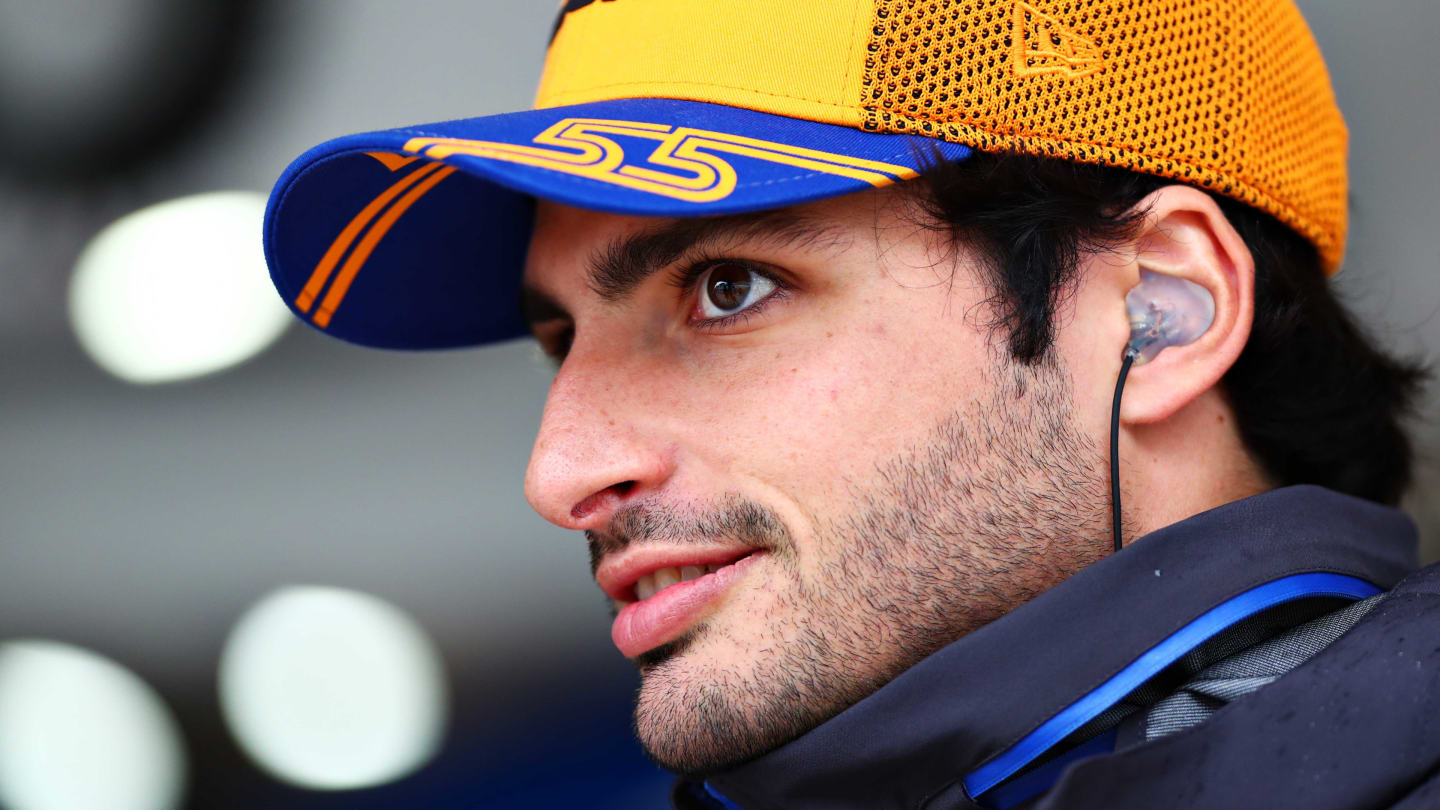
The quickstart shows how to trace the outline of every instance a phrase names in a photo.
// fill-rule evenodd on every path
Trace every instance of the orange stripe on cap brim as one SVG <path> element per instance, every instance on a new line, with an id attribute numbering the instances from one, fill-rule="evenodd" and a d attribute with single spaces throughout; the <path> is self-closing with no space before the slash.
<path id="1" fill-rule="evenodd" d="M 412 172 L 393 184 L 369 203 L 352 219 L 332 243 L 315 267 L 306 284 L 295 300 L 296 307 L 302 312 L 308 312 L 328 280 L 334 268 L 356 238 L 379 212 L 397 196 L 420 179 L 444 164 L 433 162 Z"/>
<path id="2" fill-rule="evenodd" d="M 322 329 L 328 326 L 336 310 L 344 298 L 355 277 L 366 262 L 374 249 L 409 207 L 436 185 L 454 172 L 456 168 L 448 166 L 428 177 L 400 198 L 366 233 L 344 264 L 325 296 L 313 319 L 314 324 Z"/>

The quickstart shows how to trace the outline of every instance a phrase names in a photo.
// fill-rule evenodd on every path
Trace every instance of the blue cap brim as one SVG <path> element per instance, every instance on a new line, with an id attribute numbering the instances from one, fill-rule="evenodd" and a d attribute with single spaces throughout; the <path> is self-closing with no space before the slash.
<path id="1" fill-rule="evenodd" d="M 913 177 L 934 154 L 951 161 L 969 156 L 967 146 L 794 119 L 708 103 L 636 98 L 544 109 L 347 136 L 325 143 L 301 156 L 283 174 L 271 195 L 263 232 L 267 258 L 277 291 L 300 318 L 336 337 L 366 346 L 419 349 L 480 345 L 526 334 L 519 308 L 520 283 L 535 197 L 598 211 L 656 217 L 697 217 L 779 208 L 860 191 Z"/>

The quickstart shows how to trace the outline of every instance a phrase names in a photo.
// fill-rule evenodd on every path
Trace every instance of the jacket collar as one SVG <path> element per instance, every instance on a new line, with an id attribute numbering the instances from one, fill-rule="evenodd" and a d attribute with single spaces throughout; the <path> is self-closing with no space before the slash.
<path id="1" fill-rule="evenodd" d="M 1356 577 L 1387 590 L 1415 567 L 1415 527 L 1400 511 L 1312 486 L 1298 486 L 1273 491 L 1219 507 L 1142 537 L 1119 553 L 1095 563 L 1013 611 L 936 652 L 860 702 L 801 737 L 753 761 L 708 779 L 710 787 L 747 810 L 809 806 L 836 808 L 919 807 L 940 791 L 952 795 L 958 781 L 1115 675 L 1161 641 L 1222 602 L 1270 582 L 1296 574 L 1324 572 Z"/>

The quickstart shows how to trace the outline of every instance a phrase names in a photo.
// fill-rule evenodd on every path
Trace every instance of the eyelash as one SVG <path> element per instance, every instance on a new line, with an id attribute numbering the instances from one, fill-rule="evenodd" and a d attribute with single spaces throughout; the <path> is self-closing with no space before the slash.
<path id="1" fill-rule="evenodd" d="M 767 279 L 775 285 L 775 290 L 761 300 L 742 310 L 719 318 L 692 320 L 691 326 L 702 331 L 720 331 L 746 322 L 751 318 L 759 315 L 772 304 L 789 295 L 790 286 L 776 274 L 768 271 L 752 262 L 725 257 L 716 256 L 703 258 L 678 268 L 673 272 L 670 281 L 672 285 L 682 290 L 687 299 L 696 294 L 699 282 L 710 269 L 723 264 L 735 264 Z"/>

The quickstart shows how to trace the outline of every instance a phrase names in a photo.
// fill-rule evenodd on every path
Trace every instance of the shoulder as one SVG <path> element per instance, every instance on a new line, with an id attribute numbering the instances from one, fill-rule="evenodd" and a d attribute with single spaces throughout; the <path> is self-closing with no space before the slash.
<path id="1" fill-rule="evenodd" d="M 1404 579 L 1390 591 L 1391 595 L 1428 595 L 1432 597 L 1440 597 L 1440 562 L 1420 569 Z"/>
<path id="2" fill-rule="evenodd" d="M 1386 806 L 1440 769 L 1440 625 L 1440 565 L 1423 568 L 1400 582 L 1349 630 L 1303 664 L 1257 692 L 1222 708 L 1201 725 L 1128 751 L 1080 763 L 1067 772 L 1039 808 L 1108 808 L 1304 807 L 1312 809 Z"/>
<path id="3" fill-rule="evenodd" d="M 1424 670 L 1423 661 L 1440 659 L 1440 601 L 1440 563 L 1421 569 L 1403 580 L 1385 594 L 1375 607 L 1330 648 L 1316 657 L 1321 666 L 1340 666 L 1359 657 L 1371 659 L 1370 670 L 1375 674 L 1399 675 L 1411 669 Z M 1427 677 L 1440 676 L 1440 670 L 1424 673 Z"/>

